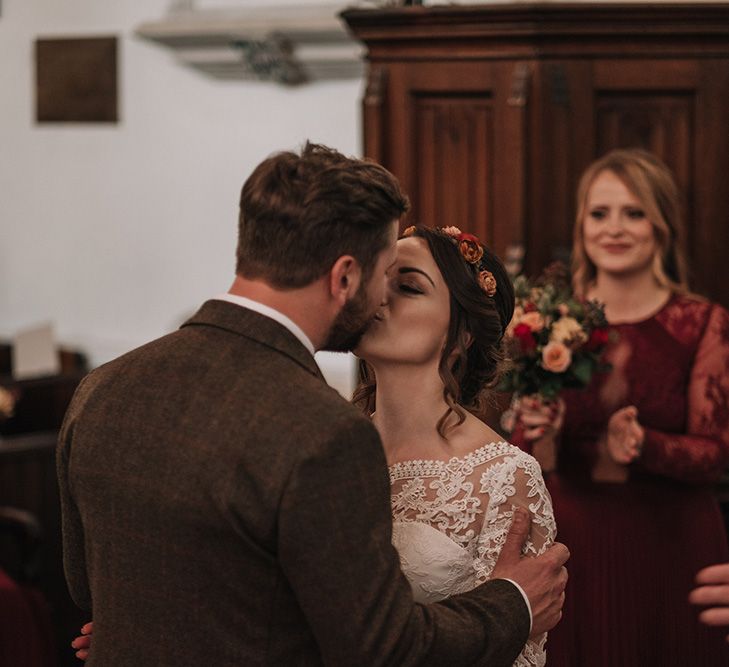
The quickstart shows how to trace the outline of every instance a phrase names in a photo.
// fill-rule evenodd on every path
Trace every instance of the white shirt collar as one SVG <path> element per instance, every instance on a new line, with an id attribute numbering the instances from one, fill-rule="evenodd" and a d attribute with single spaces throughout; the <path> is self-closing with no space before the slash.
<path id="1" fill-rule="evenodd" d="M 315 352 L 314 346 L 310 339 L 298 325 L 288 317 L 279 311 L 273 308 L 248 298 L 228 293 L 214 297 L 214 299 L 226 301 L 254 311 L 278 322 L 291 332 L 306 348 L 313 356 Z"/>

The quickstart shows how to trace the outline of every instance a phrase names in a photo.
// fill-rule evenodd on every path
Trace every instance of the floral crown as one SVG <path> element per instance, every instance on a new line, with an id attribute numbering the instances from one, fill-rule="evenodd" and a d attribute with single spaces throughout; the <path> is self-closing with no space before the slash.
<path id="1" fill-rule="evenodd" d="M 480 286 L 489 297 L 493 297 L 497 290 L 497 282 L 492 272 L 486 269 L 482 261 L 484 254 L 484 249 L 475 235 L 464 233 L 457 227 L 453 226 L 450 226 L 436 229 L 448 237 L 449 237 L 458 248 L 465 261 L 476 269 L 477 273 L 477 280 Z M 413 235 L 416 230 L 416 226 L 410 226 L 404 230 L 403 237 L 408 237 Z"/>

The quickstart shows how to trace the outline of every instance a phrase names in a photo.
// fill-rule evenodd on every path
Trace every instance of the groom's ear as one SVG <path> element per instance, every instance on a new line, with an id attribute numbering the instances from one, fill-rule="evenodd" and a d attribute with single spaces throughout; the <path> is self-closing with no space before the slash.
<path id="1" fill-rule="evenodd" d="M 336 260 L 329 273 L 329 287 L 331 296 L 341 307 L 356 294 L 361 282 L 362 276 L 362 271 L 360 263 L 352 255 L 343 255 Z"/>

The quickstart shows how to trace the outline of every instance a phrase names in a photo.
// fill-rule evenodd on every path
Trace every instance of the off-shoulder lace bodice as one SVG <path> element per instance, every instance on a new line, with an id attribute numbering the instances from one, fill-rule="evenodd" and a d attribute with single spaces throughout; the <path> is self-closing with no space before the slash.
<path id="1" fill-rule="evenodd" d="M 492 442 L 461 458 L 453 457 L 449 461 L 415 460 L 396 463 L 389 467 L 393 521 L 393 542 L 399 553 L 403 570 L 413 588 L 415 599 L 421 602 L 433 602 L 471 589 L 489 578 L 503 545 L 516 507 L 524 507 L 532 515 L 532 530 L 524 549 L 525 554 L 538 555 L 554 541 L 556 530 L 551 501 L 536 460 L 516 447 L 504 442 Z M 546 635 L 535 641 L 529 641 L 515 663 L 519 667 L 541 666 L 545 664 Z"/>

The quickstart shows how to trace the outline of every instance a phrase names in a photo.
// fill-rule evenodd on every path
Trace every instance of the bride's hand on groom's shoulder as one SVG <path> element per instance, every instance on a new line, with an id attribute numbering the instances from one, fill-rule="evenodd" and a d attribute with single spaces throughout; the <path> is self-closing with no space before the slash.
<path id="1" fill-rule="evenodd" d="M 88 657 L 89 650 L 91 643 L 91 637 L 93 630 L 93 622 L 88 622 L 80 629 L 81 635 L 75 638 L 71 643 L 72 648 L 76 649 L 76 657 L 81 660 L 85 661 Z"/>
<path id="2" fill-rule="evenodd" d="M 491 577 L 514 580 L 521 587 L 529 600 L 533 619 L 531 636 L 537 636 L 553 628 L 561 618 L 568 575 L 564 565 L 569 557 L 569 552 L 565 544 L 555 543 L 538 557 L 522 557 L 521 550 L 530 530 L 531 519 L 526 509 L 516 508 L 513 521 Z"/>

